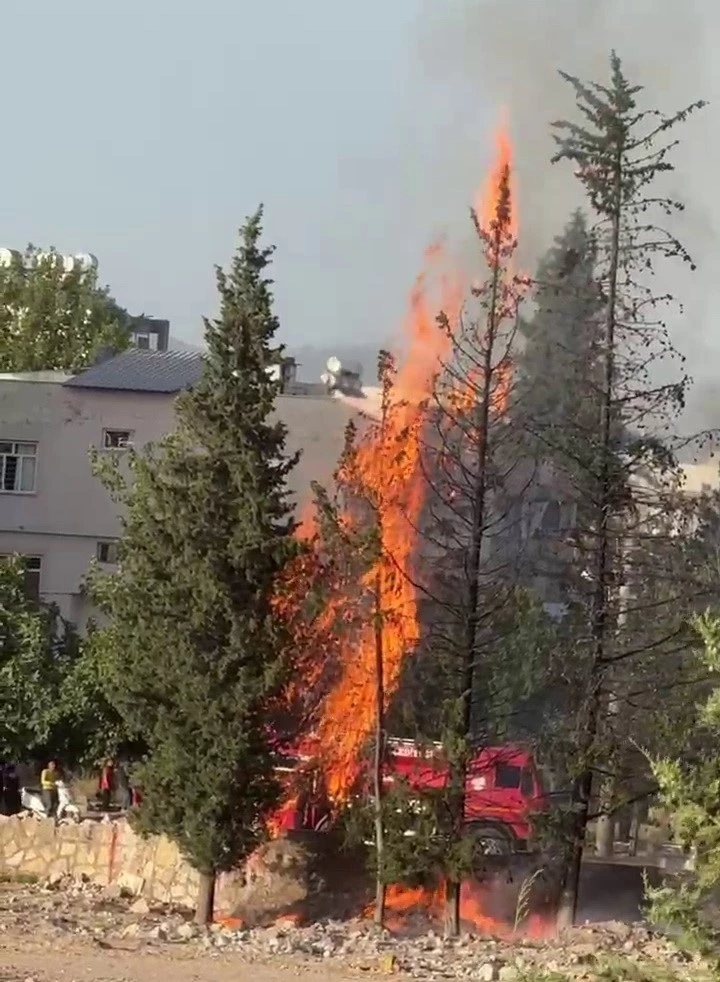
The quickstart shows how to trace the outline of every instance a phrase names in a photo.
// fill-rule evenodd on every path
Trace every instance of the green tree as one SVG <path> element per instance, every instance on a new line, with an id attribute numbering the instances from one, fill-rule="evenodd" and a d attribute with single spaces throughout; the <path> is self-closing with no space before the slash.
<path id="1" fill-rule="evenodd" d="M 576 743 L 572 798 L 572 841 L 562 877 L 561 923 L 574 920 L 581 859 L 596 769 L 607 764 L 608 746 L 631 688 L 641 677 L 648 679 L 678 639 L 678 606 L 639 596 L 638 585 L 658 577 L 650 561 L 661 537 L 670 538 L 670 511 L 679 473 L 669 426 L 682 407 L 688 382 L 685 374 L 667 385 L 658 378 L 662 361 L 675 355 L 662 316 L 662 307 L 673 298 L 652 292 L 651 276 L 657 259 L 677 257 L 690 264 L 688 253 L 660 221 L 682 207 L 651 187 L 659 176 L 673 169 L 668 156 L 676 142 L 666 137 L 669 131 L 703 103 L 697 103 L 673 115 L 637 107 L 641 87 L 629 85 L 613 52 L 609 84 L 586 83 L 562 73 L 574 90 L 578 112 L 585 122 L 562 121 L 554 124 L 558 148 L 555 160 L 571 162 L 584 189 L 594 226 L 590 229 L 596 252 L 595 279 L 603 305 L 597 333 L 597 359 L 587 383 L 589 402 L 597 407 L 596 423 L 579 438 L 572 425 L 557 431 L 554 459 L 565 458 L 565 482 L 577 490 L 576 575 L 572 587 L 577 611 L 588 610 L 587 618 L 580 617 L 572 657 L 575 698 L 572 725 Z"/>
<path id="2" fill-rule="evenodd" d="M 664 927 L 671 925 L 680 929 L 683 945 L 713 955 L 720 965 L 720 936 L 709 915 L 709 908 L 720 884 L 720 757 L 717 752 L 720 735 L 720 617 L 709 612 L 694 619 L 694 626 L 703 644 L 696 657 L 698 669 L 707 677 L 710 691 L 698 708 L 694 727 L 686 731 L 686 744 L 682 757 L 659 756 L 651 760 L 653 771 L 659 787 L 659 804 L 669 815 L 674 841 L 695 856 L 694 869 L 655 888 L 646 887 L 650 903 L 650 920 Z"/>
<path id="3" fill-rule="evenodd" d="M 95 267 L 83 268 L 78 264 L 66 271 L 61 256 L 54 251 L 46 252 L 29 245 L 23 254 L 14 254 L 10 262 L 0 266 L 0 371 L 11 372 L 54 370 L 74 371 L 87 366 L 102 349 L 123 350 L 129 343 L 128 331 L 129 317 L 112 299 L 107 289 L 99 286 Z"/>
<path id="4" fill-rule="evenodd" d="M 212 916 L 216 873 L 233 868 L 255 848 L 263 833 L 262 818 L 275 803 L 280 792 L 273 770 L 270 709 L 285 680 L 289 640 L 274 610 L 275 588 L 297 550 L 286 481 L 297 459 L 285 454 L 286 426 L 270 420 L 279 388 L 270 371 L 282 353 L 273 340 L 278 326 L 267 271 L 273 249 L 261 247 L 261 209 L 242 227 L 240 244 L 229 271 L 216 270 L 221 307 L 218 319 L 206 322 L 207 355 L 202 380 L 177 402 L 177 430 L 157 447 L 129 456 L 131 482 L 119 464 L 101 472 L 110 490 L 126 505 L 118 573 L 106 579 L 93 578 L 94 594 L 110 621 L 100 634 L 107 694 L 131 733 L 144 739 L 149 750 L 139 774 L 145 796 L 135 822 L 142 833 L 163 833 L 173 839 L 201 876 L 196 919 L 205 924 Z"/>
<path id="5" fill-rule="evenodd" d="M 24 760 L 34 752 L 48 748 L 57 753 L 57 744 L 68 739 L 64 707 L 61 694 L 64 681 L 77 661 L 79 653 L 78 638 L 70 625 L 62 619 L 56 607 L 39 602 L 28 594 L 23 560 L 17 557 L 0 561 L 0 697 L 3 709 L 0 719 L 0 757 L 11 760 Z"/>
<path id="6" fill-rule="evenodd" d="M 539 264 L 533 284 L 532 298 L 534 305 L 533 317 L 520 319 L 520 329 L 525 342 L 516 359 L 518 370 L 518 404 L 522 409 L 528 431 L 534 439 L 536 452 L 545 459 L 557 457 L 563 444 L 568 443 L 568 427 L 574 428 L 576 441 L 587 441 L 587 433 L 595 431 L 598 415 L 597 400 L 592 397 L 599 380 L 602 295 L 595 277 L 597 253 L 595 242 L 582 211 L 576 211 Z M 562 443 L 556 436 L 563 431 Z"/>

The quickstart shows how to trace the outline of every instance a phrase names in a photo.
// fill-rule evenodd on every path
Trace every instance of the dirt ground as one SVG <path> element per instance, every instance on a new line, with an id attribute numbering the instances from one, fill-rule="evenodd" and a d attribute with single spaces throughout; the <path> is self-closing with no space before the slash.
<path id="1" fill-rule="evenodd" d="M 3 933 L 0 939 L 0 982 L 160 982 L 169 978 L 174 982 L 262 982 L 292 982 L 299 979 L 305 982 L 353 982 L 361 976 L 337 967 L 274 959 L 272 965 L 246 961 L 237 954 L 227 955 L 193 951 L 181 946 L 174 950 L 164 947 L 155 951 L 146 946 L 123 943 L 109 945 L 75 940 L 54 938 L 46 944 L 36 936 Z"/>

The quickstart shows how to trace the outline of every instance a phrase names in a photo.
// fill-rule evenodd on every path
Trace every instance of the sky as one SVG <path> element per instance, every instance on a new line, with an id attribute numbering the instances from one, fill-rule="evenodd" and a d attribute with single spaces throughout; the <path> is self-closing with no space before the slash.
<path id="1" fill-rule="evenodd" d="M 720 353 L 716 311 L 720 308 L 720 196 L 716 191 L 720 162 L 720 63 L 713 52 L 720 22 L 716 0 L 430 0 L 128 0 L 121 5 L 82 0 L 60 6 L 51 0 L 4 5 L 0 34 L 0 62 L 3 68 L 1 246 L 21 248 L 28 242 L 66 252 L 92 252 L 99 258 L 101 279 L 130 312 L 169 318 L 173 336 L 197 344 L 202 337 L 202 316 L 217 312 L 213 265 L 230 260 L 240 223 L 263 201 L 267 241 L 277 245 L 274 273 L 282 340 L 294 348 L 310 344 L 331 352 L 349 344 L 371 351 L 398 337 L 409 293 L 425 248 L 446 232 L 464 259 L 473 243 L 467 212 L 492 158 L 494 128 L 507 109 L 517 156 L 521 260 L 530 271 L 579 199 L 570 169 L 551 166 L 550 120 L 573 114 L 572 93 L 558 75 L 558 67 L 585 78 L 606 78 L 609 50 L 617 47 L 629 76 L 648 87 L 643 104 L 670 112 L 702 96 L 710 107 L 679 132 L 678 169 L 664 189 L 688 204 L 680 231 L 698 263 L 698 273 L 662 272 L 662 285 L 680 294 L 687 306 L 671 328 L 698 382 L 694 398 L 706 424 L 720 426 L 720 388 L 715 367 Z"/>
<path id="2" fill-rule="evenodd" d="M 213 264 L 228 262 L 242 219 L 263 201 L 267 241 L 276 243 L 276 292 L 283 340 L 291 344 L 385 339 L 398 323 L 423 251 L 454 209 L 463 219 L 485 159 L 469 163 L 467 186 L 447 187 L 438 202 L 436 180 L 444 153 L 438 141 L 449 127 L 442 83 L 427 77 L 418 51 L 425 6 L 422 0 L 365 0 L 362 4 L 324 0 L 130 0 L 120 5 L 76 0 L 71 4 L 34 0 L 31 4 L 4 4 L 0 48 L 6 91 L 2 116 L 4 194 L 0 196 L 0 246 L 19 248 L 30 242 L 65 252 L 91 252 L 99 258 L 100 276 L 124 307 L 171 320 L 171 333 L 185 341 L 200 341 L 203 315 L 216 312 Z M 479 100 L 477 107 L 477 155 L 487 154 L 489 109 Z"/>

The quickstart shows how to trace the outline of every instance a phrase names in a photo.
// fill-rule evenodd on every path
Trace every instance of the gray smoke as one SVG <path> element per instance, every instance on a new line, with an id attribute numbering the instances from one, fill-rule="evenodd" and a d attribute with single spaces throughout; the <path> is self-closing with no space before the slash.
<path id="1" fill-rule="evenodd" d="M 673 159 L 677 169 L 662 189 L 687 205 L 677 230 L 699 266 L 695 273 L 665 265 L 658 271 L 658 287 L 675 293 L 685 303 L 684 317 L 671 319 L 673 340 L 685 355 L 696 382 L 684 427 L 720 426 L 720 380 L 716 381 L 720 352 L 720 327 L 717 315 L 720 298 L 720 179 L 720 133 L 718 111 L 720 104 L 720 61 L 714 61 L 712 49 L 720 27 L 720 7 L 709 0 L 480 0 L 446 0 L 424 18 L 420 53 L 426 74 L 446 89 L 448 99 L 473 107 L 484 105 L 508 108 L 517 157 L 522 258 L 531 267 L 578 202 L 579 189 L 568 164 L 549 165 L 554 146 L 548 126 L 553 119 L 574 117 L 573 91 L 557 74 L 558 68 L 585 79 L 607 81 L 609 51 L 616 48 L 631 81 L 646 88 L 640 96 L 640 106 L 672 112 L 701 97 L 711 105 L 675 131 L 682 143 Z M 450 152 L 454 155 L 474 152 L 469 115 L 464 126 L 457 127 Z"/>

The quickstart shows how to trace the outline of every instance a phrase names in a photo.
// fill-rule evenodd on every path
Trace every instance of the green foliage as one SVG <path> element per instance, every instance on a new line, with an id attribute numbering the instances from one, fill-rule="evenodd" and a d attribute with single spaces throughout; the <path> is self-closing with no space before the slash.
<path id="1" fill-rule="evenodd" d="M 600 316 L 602 309 L 602 295 L 595 277 L 597 254 L 596 242 L 584 213 L 576 211 L 540 262 L 533 283 L 534 315 L 519 322 L 526 343 L 518 357 L 519 375 L 519 405 L 537 453 L 547 458 L 562 457 L 562 448 L 572 435 L 577 437 L 578 450 L 587 442 L 587 436 L 597 425 L 598 412 L 597 387 L 600 381 Z"/>
<path id="2" fill-rule="evenodd" d="M 71 626 L 61 618 L 57 609 L 34 600 L 27 592 L 23 560 L 17 557 L 0 561 L 0 702 L 3 708 L 0 717 L 0 758 L 18 761 L 25 760 L 34 750 L 61 742 L 66 731 L 65 708 L 62 697 L 64 681 L 78 658 L 79 647 L 77 637 Z"/>
<path id="3" fill-rule="evenodd" d="M 218 320 L 206 323 L 207 356 L 202 380 L 177 402 L 178 430 L 142 454 L 130 453 L 125 463 L 96 464 L 107 487 L 126 507 L 117 574 L 105 578 L 90 574 L 91 590 L 110 622 L 94 636 L 96 669 L 127 733 L 142 739 L 149 749 L 138 776 L 145 795 L 135 822 L 142 833 L 166 833 L 203 875 L 232 868 L 254 848 L 262 834 L 262 819 L 279 795 L 271 754 L 271 714 L 286 677 L 288 637 L 273 607 L 277 583 L 297 550 L 286 481 L 296 459 L 285 455 L 285 425 L 270 421 L 279 387 L 268 372 L 283 352 L 272 344 L 278 324 L 272 310 L 271 282 L 266 274 L 273 250 L 261 247 L 261 211 L 247 221 L 229 272 L 216 271 L 222 308 Z"/>
<path id="4" fill-rule="evenodd" d="M 484 860 L 484 854 L 476 836 L 469 830 L 458 836 L 453 828 L 447 790 L 413 788 L 403 780 L 396 780 L 382 795 L 382 813 L 384 830 L 383 861 L 378 872 L 376 851 L 371 847 L 369 857 L 375 874 L 379 873 L 386 884 L 402 884 L 408 887 L 436 888 L 440 880 L 450 876 L 462 880 L 477 872 Z M 374 801 L 357 797 L 343 813 L 342 818 L 348 845 L 373 842 L 374 828 Z"/>
<path id="5" fill-rule="evenodd" d="M 671 924 L 680 930 L 682 943 L 693 951 L 712 952 L 720 960 L 720 934 L 707 918 L 707 908 L 715 900 L 720 882 L 720 758 L 717 751 L 720 729 L 720 617 L 707 613 L 696 618 L 694 625 L 704 645 L 698 654 L 698 662 L 712 680 L 712 689 L 699 709 L 696 734 L 690 734 L 685 759 L 656 758 L 651 763 L 659 788 L 659 804 L 668 814 L 674 841 L 694 856 L 694 869 L 675 881 L 669 880 L 656 889 L 646 885 L 650 906 L 650 917 L 657 924 Z"/>
<path id="6" fill-rule="evenodd" d="M 107 289 L 98 286 L 96 269 L 83 270 L 78 266 L 65 272 L 61 257 L 55 252 L 44 253 L 29 245 L 23 256 L 15 255 L 9 265 L 0 266 L 0 372 L 17 372 L 53 370 L 77 370 L 90 364 L 101 349 L 121 350 L 128 345 L 128 316 L 110 297 Z"/>

